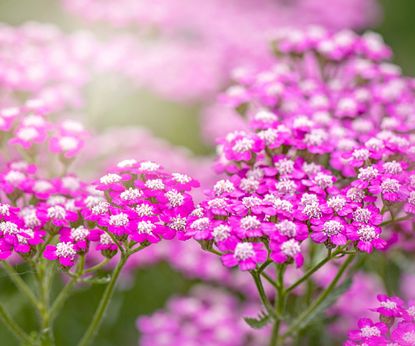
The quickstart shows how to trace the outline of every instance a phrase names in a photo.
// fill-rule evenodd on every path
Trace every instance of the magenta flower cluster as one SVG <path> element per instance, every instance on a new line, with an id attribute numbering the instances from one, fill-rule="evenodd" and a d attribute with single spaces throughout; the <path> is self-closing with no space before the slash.
<path id="1" fill-rule="evenodd" d="M 95 249 L 101 252 L 104 257 L 112 258 L 117 252 L 131 250 L 138 246 L 146 246 L 158 242 L 162 239 L 173 239 L 176 235 L 180 238 L 186 226 L 186 218 L 193 209 L 193 201 L 188 192 L 199 183 L 186 175 L 178 173 L 168 174 L 161 169 L 160 165 L 150 161 L 138 162 L 134 160 L 126 160 L 119 163 L 115 169 L 102 177 L 89 188 L 90 193 L 78 198 L 76 202 L 79 208 L 79 214 L 73 222 L 80 226 L 69 231 L 61 227 L 59 242 L 55 245 L 47 245 L 44 256 L 52 261 L 58 259 L 63 266 L 72 266 L 77 255 L 86 251 L 88 241 L 94 241 Z"/>
<path id="2" fill-rule="evenodd" d="M 197 240 L 207 242 L 221 253 L 225 266 L 239 265 L 244 270 L 251 270 L 268 259 L 278 263 L 294 262 L 300 267 L 303 263 L 302 243 L 308 238 L 329 248 L 342 247 L 349 250 L 353 248 L 370 253 L 374 249 L 383 250 L 388 243 L 379 236 L 389 223 L 413 219 L 414 193 L 414 172 L 411 164 L 415 147 L 410 133 L 413 93 L 413 81 L 399 76 L 399 71 L 380 61 L 390 56 L 390 50 L 375 34 L 366 34 L 360 37 L 348 31 L 331 34 L 320 28 L 313 28 L 308 30 L 291 32 L 276 41 L 276 49 L 287 61 L 279 64 L 270 71 L 241 77 L 242 86 L 232 87 L 225 97 L 225 101 L 243 110 L 247 117 L 248 130 L 232 132 L 219 142 L 217 169 L 229 174 L 231 178 L 218 181 L 193 215 L 187 234 Z M 401 111 L 389 112 L 391 120 L 386 123 L 381 111 L 389 108 Z M 363 63 L 373 72 L 367 75 L 368 69 L 356 68 Z"/>
<path id="3" fill-rule="evenodd" d="M 370 346 L 411 346 L 415 345 L 415 304 L 411 303 L 406 303 L 398 297 L 391 297 L 384 295 L 377 295 L 379 306 L 371 310 L 379 313 L 379 319 L 376 321 L 366 318 L 359 319 L 358 324 L 358 329 L 349 331 L 349 338 L 344 345 L 349 346 L 365 345 Z"/>

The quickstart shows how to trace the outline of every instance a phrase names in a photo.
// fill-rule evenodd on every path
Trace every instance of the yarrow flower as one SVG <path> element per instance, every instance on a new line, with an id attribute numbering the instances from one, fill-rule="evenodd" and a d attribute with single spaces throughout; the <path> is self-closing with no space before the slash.
<path id="1" fill-rule="evenodd" d="M 412 305 L 404 303 L 399 297 L 390 297 L 383 295 L 378 295 L 379 307 L 373 310 L 380 313 L 380 322 L 373 322 L 372 320 L 365 318 L 360 319 L 358 323 L 359 330 L 353 330 L 349 332 L 349 339 L 346 341 L 345 346 L 363 345 L 364 344 L 371 346 L 380 345 L 389 345 L 410 346 L 415 345 L 415 321 L 412 313 Z"/>

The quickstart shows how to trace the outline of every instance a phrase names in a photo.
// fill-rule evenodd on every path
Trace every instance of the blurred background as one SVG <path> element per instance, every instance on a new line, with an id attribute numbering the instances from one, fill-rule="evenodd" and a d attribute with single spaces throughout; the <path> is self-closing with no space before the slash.
<path id="1" fill-rule="evenodd" d="M 98 132 L 118 126 L 141 127 L 149 130 L 156 136 L 164 140 L 196 155 L 208 155 L 214 152 L 213 147 L 203 140 L 200 125 L 200 109 L 201 105 L 199 101 L 179 102 L 164 98 L 143 88 L 134 88 L 128 79 L 116 78 L 104 78 L 95 80 L 89 87 L 84 122 Z M 185 293 L 198 280 L 190 280 L 169 267 L 165 262 L 153 266 L 137 270 L 129 279 L 122 282 L 119 294 L 116 295 L 99 337 L 95 341 L 95 345 L 137 345 L 138 333 L 135 326 L 137 316 L 150 313 L 162 307 L 168 298 L 175 294 Z M 372 28 L 382 34 L 395 53 L 394 62 L 401 66 L 407 75 L 415 75 L 415 22 L 412 17 L 415 12 L 415 0 L 380 0 L 381 14 Z M 0 0 L 0 21 L 12 25 L 17 25 L 30 21 L 36 21 L 56 24 L 67 33 L 85 27 L 91 29 L 100 37 L 105 38 L 110 35 L 110 30 L 103 24 L 88 24 L 63 10 L 59 0 Z M 93 312 L 101 294 L 103 288 L 98 285 L 91 289 L 80 289 L 69 304 L 64 308 L 64 312 L 57 322 L 57 345 L 70 346 L 80 337 L 86 324 Z M 13 285 L 2 275 L 0 279 L 1 298 L 12 308 L 12 313 L 20 316 L 22 324 L 28 326 L 34 323 L 34 317 L 15 293 Z M 9 346 L 16 345 L 9 337 L 9 335 L 0 324 L 0 345 Z M 328 7 L 331 1 L 327 0 Z"/>

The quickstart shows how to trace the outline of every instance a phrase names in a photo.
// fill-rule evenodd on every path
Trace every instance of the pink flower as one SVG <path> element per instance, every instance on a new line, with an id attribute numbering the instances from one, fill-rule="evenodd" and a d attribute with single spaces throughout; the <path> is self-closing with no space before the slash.
<path id="1" fill-rule="evenodd" d="M 414 346 L 415 344 L 415 325 L 414 323 L 402 322 L 403 323 L 399 323 L 397 327 L 393 330 L 392 335 L 392 341 L 393 341 L 397 343 L 401 346 Z"/>
<path id="2" fill-rule="evenodd" d="M 391 297 L 384 295 L 381 294 L 377 296 L 380 305 L 378 308 L 372 309 L 371 310 L 379 313 L 384 316 L 391 317 L 400 317 L 403 315 L 404 311 L 403 306 L 403 302 L 400 298 L 396 297 Z"/>
<path id="3" fill-rule="evenodd" d="M 347 243 L 347 239 L 345 235 L 347 228 L 345 222 L 341 219 L 336 217 L 329 220 L 318 222 L 320 223 L 312 227 L 313 231 L 311 234 L 311 239 L 318 243 L 324 242 L 328 240 L 335 245 L 344 245 Z"/>
<path id="4" fill-rule="evenodd" d="M 371 345 L 376 345 L 374 344 L 380 345 L 387 342 L 385 336 L 388 330 L 387 326 L 383 322 L 375 323 L 371 320 L 366 318 L 361 318 L 363 319 L 359 319 L 358 324 L 359 330 L 353 330 L 349 332 L 349 338 L 356 342 L 367 342 Z"/>
<path id="5" fill-rule="evenodd" d="M 387 242 L 379 237 L 381 233 L 381 228 L 376 226 L 362 224 L 355 227 L 348 227 L 347 235 L 350 240 L 358 240 L 357 247 L 358 249 L 364 252 L 371 253 L 373 249 L 381 250 L 385 248 L 387 244 Z"/>
<path id="6" fill-rule="evenodd" d="M 62 154 L 66 158 L 72 158 L 78 154 L 81 149 L 83 144 L 81 139 L 71 135 L 66 135 L 64 136 L 52 137 L 50 141 L 50 150 L 55 153 Z"/>
<path id="7" fill-rule="evenodd" d="M 271 241 L 270 245 L 271 253 L 270 258 L 274 261 L 278 263 L 284 263 L 292 259 L 294 260 L 297 267 L 302 267 L 304 260 L 303 254 L 302 256 L 301 250 L 300 243 L 294 239 L 290 239 L 286 241 L 280 242 Z"/>
<path id="8" fill-rule="evenodd" d="M 56 245 L 47 245 L 43 254 L 45 258 L 52 261 L 54 260 L 58 260 L 62 266 L 66 267 L 70 267 L 74 265 L 75 258 L 77 254 L 73 243 L 69 242 L 61 242 Z"/>
<path id="9" fill-rule="evenodd" d="M 223 264 L 227 267 L 233 267 L 238 265 L 241 270 L 252 270 L 256 268 L 257 264 L 264 263 L 267 257 L 267 252 L 264 248 L 263 244 L 259 243 L 241 242 L 237 243 L 232 253 L 225 254 L 221 257 Z"/>

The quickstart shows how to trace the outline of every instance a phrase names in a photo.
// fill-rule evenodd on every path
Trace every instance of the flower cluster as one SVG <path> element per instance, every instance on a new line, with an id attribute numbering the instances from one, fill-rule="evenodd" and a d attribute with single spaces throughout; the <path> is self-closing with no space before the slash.
<path id="1" fill-rule="evenodd" d="M 6 259 L 14 252 L 25 258 L 33 258 L 39 255 L 56 234 L 60 233 L 63 240 L 58 252 L 72 254 L 64 257 L 73 259 L 75 251 L 86 252 L 89 242 L 94 237 L 91 232 L 79 224 L 79 207 L 75 204 L 79 194 L 87 185 L 74 176 L 68 175 L 61 178 L 51 179 L 39 178 L 35 171 L 35 166 L 29 166 L 23 162 L 13 162 L 7 171 L 1 174 L 1 185 L 5 195 L 2 199 L 2 214 L 0 226 L 1 230 L 1 244 L 0 251 L 2 259 Z M 70 265 L 66 261 L 64 265 Z M 69 245 L 69 241 L 74 243 Z"/>
<path id="2" fill-rule="evenodd" d="M 250 329 L 240 318 L 251 310 L 248 304 L 241 306 L 235 297 L 223 291 L 207 286 L 196 286 L 187 297 L 175 297 L 170 300 L 164 310 L 158 311 L 150 316 L 140 317 L 137 322 L 137 326 L 140 332 L 140 345 L 147 346 L 153 346 L 184 345 L 188 346 L 200 344 L 214 346 L 225 346 L 266 345 L 267 331 L 257 331 Z"/>
<path id="3" fill-rule="evenodd" d="M 295 150 L 285 154 L 268 155 L 276 148 L 262 143 L 259 135 L 247 133 L 227 141 L 224 147 L 225 156 L 234 163 L 231 169 L 237 169 L 235 164 L 248 165 L 235 173 L 230 178 L 218 181 L 208 196 L 192 214 L 186 234 L 201 242 L 206 242 L 223 252 L 222 258 L 225 265 L 230 266 L 240 264 L 241 269 L 252 270 L 260 263 L 264 263 L 268 257 L 278 263 L 295 262 L 298 267 L 303 263 L 301 244 L 309 238 L 316 243 L 323 243 L 329 248 L 354 246 L 361 251 L 370 252 L 374 249 L 383 249 L 387 242 L 380 237 L 384 212 L 378 207 L 381 196 L 380 192 L 367 193 L 365 188 L 354 186 L 360 182 L 357 178 L 351 185 L 345 178 L 337 177 L 323 166 L 297 156 Z M 258 159 L 265 153 L 268 165 Z"/>
<path id="4" fill-rule="evenodd" d="M 330 152 L 335 148 L 347 150 L 382 131 L 407 132 L 413 129 L 411 118 L 414 109 L 413 78 L 403 76 L 399 67 L 390 62 L 391 50 L 376 33 L 368 32 L 361 36 L 349 30 L 332 32 L 320 27 L 309 27 L 302 30 L 291 29 L 281 31 L 275 38 L 274 49 L 278 59 L 270 68 L 254 69 L 239 69 L 234 71 L 234 78 L 238 84 L 231 87 L 222 97 L 225 104 L 243 110 L 247 108 L 247 115 L 250 119 L 258 112 L 266 111 L 274 114 L 276 120 L 288 121 L 301 130 L 308 127 L 312 133 L 309 139 L 316 146 L 326 143 L 325 152 Z M 210 136 L 223 135 L 218 126 L 215 134 L 215 118 L 219 121 L 221 109 L 218 108 L 216 117 L 212 111 L 207 116 L 211 117 Z M 229 117 L 228 127 L 240 128 L 240 124 L 232 119 L 236 117 Z"/>
<path id="5" fill-rule="evenodd" d="M 361 318 L 358 322 L 358 329 L 349 332 L 349 340 L 346 341 L 345 346 L 353 346 L 362 345 L 373 346 L 384 345 L 411 346 L 415 345 L 415 305 L 412 303 L 407 304 L 397 297 L 391 297 L 379 294 L 378 298 L 379 306 L 372 310 L 379 313 L 379 321 L 374 321 L 367 318 Z"/>
<path id="6" fill-rule="evenodd" d="M 153 162 L 147 161 L 124 160 L 118 164 L 114 170 L 100 178 L 96 183 L 89 187 L 88 193 L 82 196 L 76 202 L 79 208 L 81 225 L 69 232 L 61 228 L 59 242 L 55 245 L 47 245 L 45 252 L 45 257 L 52 260 L 57 259 L 63 266 L 72 266 L 76 257 L 81 253 L 85 252 L 85 241 L 92 240 L 96 243 L 96 250 L 101 251 L 103 256 L 111 258 L 118 252 L 134 251 L 164 239 L 171 239 L 175 237 L 177 232 L 179 238 L 186 226 L 186 218 L 193 209 L 193 202 L 191 196 L 187 192 L 199 184 L 187 175 L 177 173 L 169 174 L 163 171 L 159 165 Z"/>
<path id="7" fill-rule="evenodd" d="M 226 266 L 241 265 L 242 269 L 250 270 L 269 259 L 281 264 L 294 260 L 298 267 L 303 263 L 301 244 L 308 238 L 329 248 L 341 247 L 349 249 L 353 247 L 365 252 L 386 248 L 387 242 L 379 236 L 391 224 L 413 219 L 414 203 L 414 168 L 412 164 L 415 146 L 410 133 L 412 112 L 393 112 L 396 106 L 400 109 L 413 109 L 413 80 L 401 76 L 396 68 L 379 62 L 390 55 L 390 50 L 375 34 L 367 34 L 360 37 L 348 31 L 331 34 L 320 28 L 290 32 L 278 39 L 277 50 L 292 64 L 282 63 L 269 72 L 240 77 L 246 86 L 230 90 L 223 100 L 237 107 L 243 107 L 248 117 L 246 130 L 232 132 L 219 141 L 217 169 L 230 175 L 229 179 L 219 181 L 193 216 L 188 234 L 199 241 L 206 241 L 222 252 L 222 258 Z M 358 102 L 354 111 L 345 113 L 340 111 L 344 99 L 353 97 L 354 90 L 359 90 L 367 96 Z M 364 62 L 372 67 L 373 74 L 360 76 L 366 69 L 356 68 Z M 387 85 L 398 85 L 400 90 L 391 96 L 384 90 Z M 378 109 L 389 110 L 391 120 L 386 127 L 383 115 Z M 364 121 L 370 124 L 361 131 L 354 125 Z M 396 240 L 397 232 L 391 231 L 391 243 Z M 320 48 L 330 44 L 334 51 Z M 328 82 L 325 74 L 333 72 Z"/>

